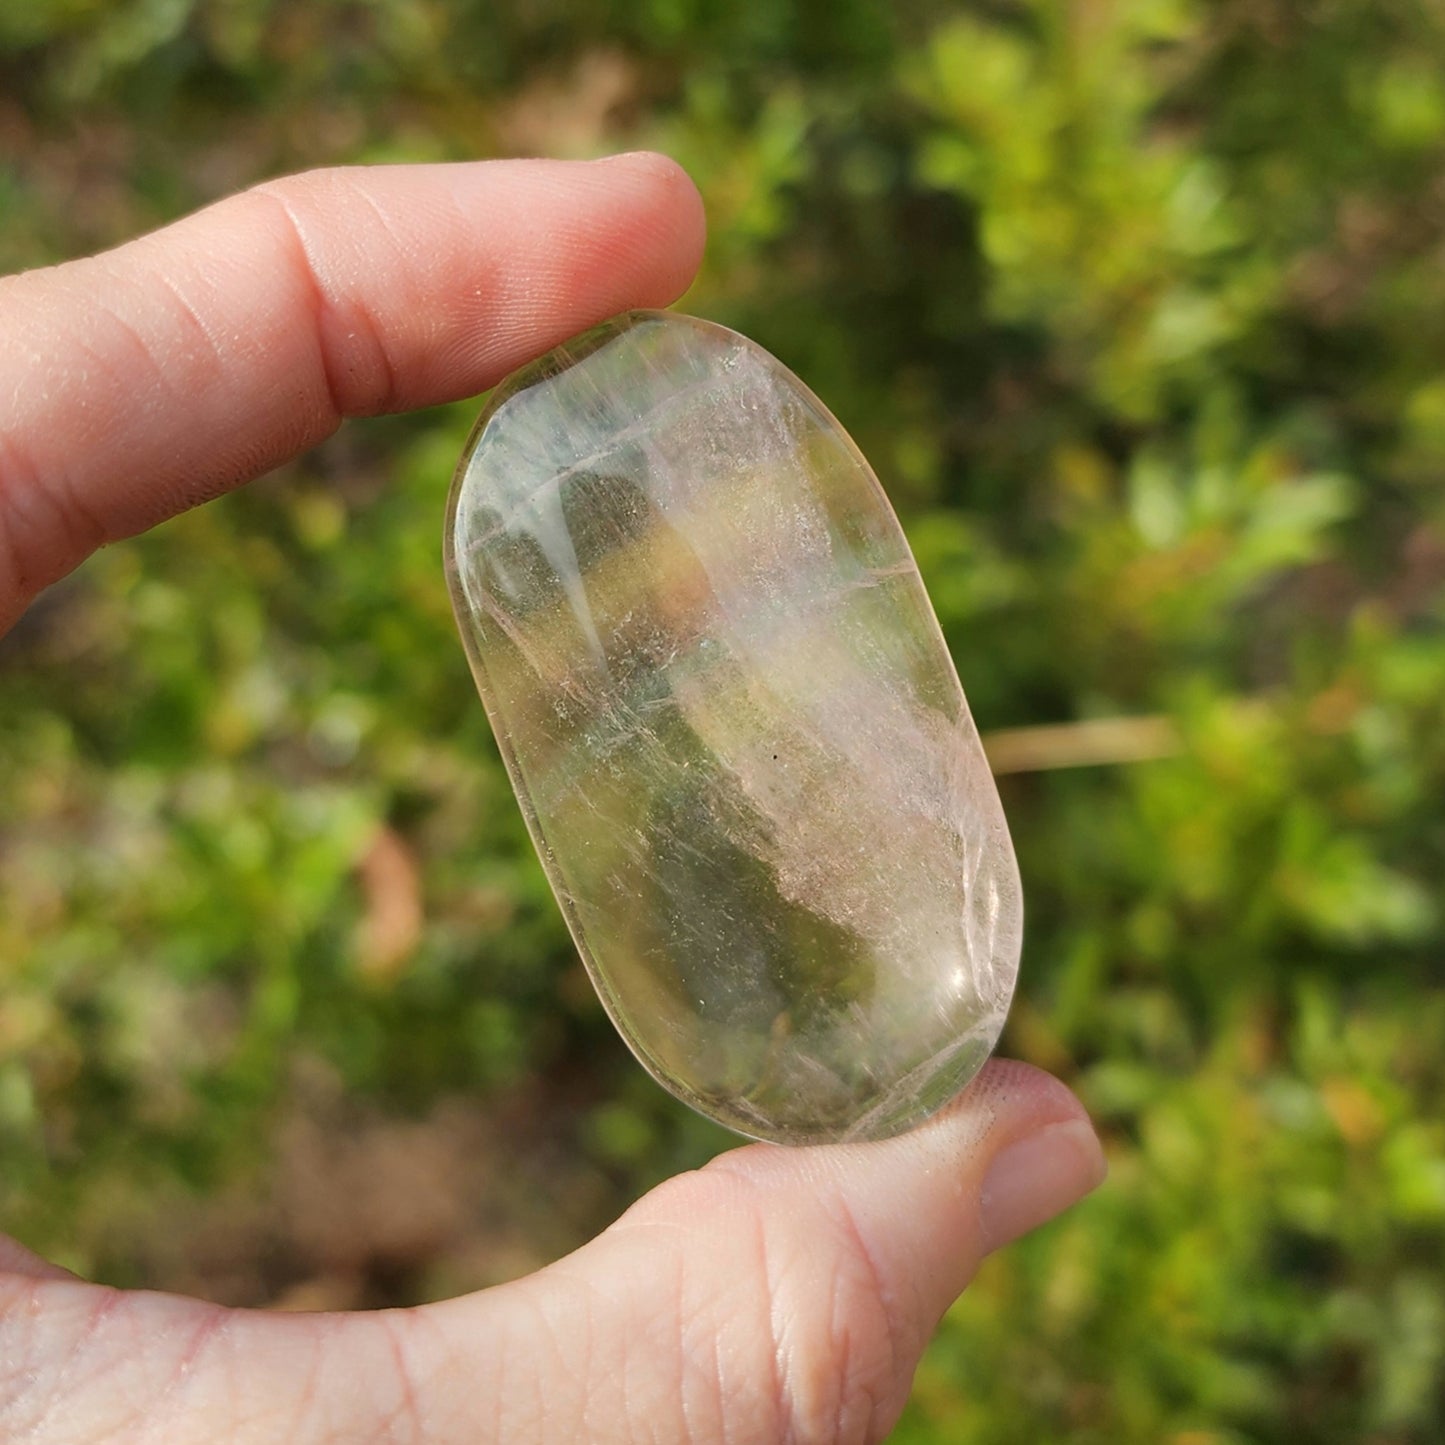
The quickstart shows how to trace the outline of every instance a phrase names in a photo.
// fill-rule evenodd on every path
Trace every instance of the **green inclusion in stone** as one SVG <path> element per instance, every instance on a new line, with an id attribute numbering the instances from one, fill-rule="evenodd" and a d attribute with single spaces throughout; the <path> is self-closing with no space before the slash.
<path id="1" fill-rule="evenodd" d="M 996 789 L 918 571 L 893 511 L 866 461 L 824 406 L 778 360 L 733 331 L 679 314 L 637 312 L 598 327 L 515 374 L 496 391 L 467 445 L 452 491 L 444 544 L 452 598 L 475 677 L 547 874 L 602 1000 L 626 1041 L 661 1083 L 698 1110 L 745 1135 L 793 1144 L 879 1137 L 905 1130 L 942 1105 L 976 1073 L 997 1040 L 1016 978 L 1022 918 L 1018 875 Z"/>

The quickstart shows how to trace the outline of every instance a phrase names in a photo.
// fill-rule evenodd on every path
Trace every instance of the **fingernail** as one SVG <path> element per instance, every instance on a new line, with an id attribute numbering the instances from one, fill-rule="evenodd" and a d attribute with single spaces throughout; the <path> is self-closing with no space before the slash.
<path id="1" fill-rule="evenodd" d="M 677 163 L 663 153 L 653 150 L 642 149 L 612 154 L 595 159 L 592 163 L 599 166 L 617 165 L 626 167 L 650 170 L 665 174 L 672 173 L 681 174 L 681 169 Z"/>
<path id="2" fill-rule="evenodd" d="M 984 1180 L 981 1197 L 982 1234 L 986 1252 L 991 1252 L 1051 1219 L 1100 1185 L 1108 1169 L 1096 1135 L 1088 1121 L 1078 1119 L 1049 1125 L 1005 1148 L 993 1161 Z"/>

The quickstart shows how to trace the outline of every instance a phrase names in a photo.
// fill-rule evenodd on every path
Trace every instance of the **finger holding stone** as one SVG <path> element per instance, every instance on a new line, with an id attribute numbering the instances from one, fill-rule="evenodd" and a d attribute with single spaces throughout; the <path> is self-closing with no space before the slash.
<path id="1" fill-rule="evenodd" d="M 662 156 L 638 155 L 591 163 L 500 162 L 330 170 L 269 182 L 105 255 L 0 280 L 0 569 L 0 632 L 40 588 L 68 572 L 94 547 L 138 531 L 253 478 L 330 434 L 343 418 L 438 403 L 483 390 L 516 365 L 597 320 L 633 306 L 664 305 L 687 287 L 700 255 L 704 222 L 697 193 L 681 170 Z"/>

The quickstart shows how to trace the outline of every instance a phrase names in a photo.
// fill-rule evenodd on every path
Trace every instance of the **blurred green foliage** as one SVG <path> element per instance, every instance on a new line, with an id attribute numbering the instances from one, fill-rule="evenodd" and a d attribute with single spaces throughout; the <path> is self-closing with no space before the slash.
<path id="1" fill-rule="evenodd" d="M 1183 740 L 1177 757 L 1005 778 L 1031 911 L 1024 976 L 1005 1047 L 1069 1078 L 1107 1130 L 1112 1182 L 1065 1221 L 992 1262 L 945 1322 L 896 1437 L 903 1442 L 1408 1442 L 1445 1438 L 1445 939 L 1437 881 L 1445 864 L 1445 14 L 1427 0 L 1007 0 L 953 6 L 938 0 L 453 0 L 31 0 L 0 8 L 0 267 L 27 267 L 111 243 L 257 178 L 313 164 L 658 145 L 690 167 L 708 201 L 714 241 L 690 308 L 743 328 L 796 368 L 852 429 L 899 505 L 982 727 L 1164 714 Z M 148 1278 L 118 1218 L 262 1169 L 299 1060 L 322 1059 L 350 1094 L 402 1117 L 450 1094 L 498 1100 L 553 1088 L 552 1128 L 609 1181 L 597 1214 L 725 1142 L 639 1078 L 585 987 L 524 835 L 455 640 L 437 557 L 444 496 L 472 406 L 358 425 L 266 482 L 102 556 L 40 601 L 0 653 L 0 1217 L 34 1245 L 121 1282 Z"/>

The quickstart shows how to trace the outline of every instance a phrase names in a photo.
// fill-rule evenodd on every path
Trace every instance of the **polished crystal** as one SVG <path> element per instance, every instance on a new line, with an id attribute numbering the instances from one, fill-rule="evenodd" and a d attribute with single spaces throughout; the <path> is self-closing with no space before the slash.
<path id="1" fill-rule="evenodd" d="M 478 685 L 547 874 L 605 1007 L 638 1057 L 664 1085 L 703 1113 L 744 1134 L 793 1144 L 888 1136 L 924 1119 L 970 1080 L 998 1039 L 1017 972 L 1022 908 L 1016 867 L 994 782 L 914 560 L 890 505 L 866 461 L 825 407 L 773 356 L 729 329 L 680 315 L 638 311 L 596 328 L 514 375 L 496 391 L 467 445 L 452 492 L 445 553 L 455 609 Z"/>

